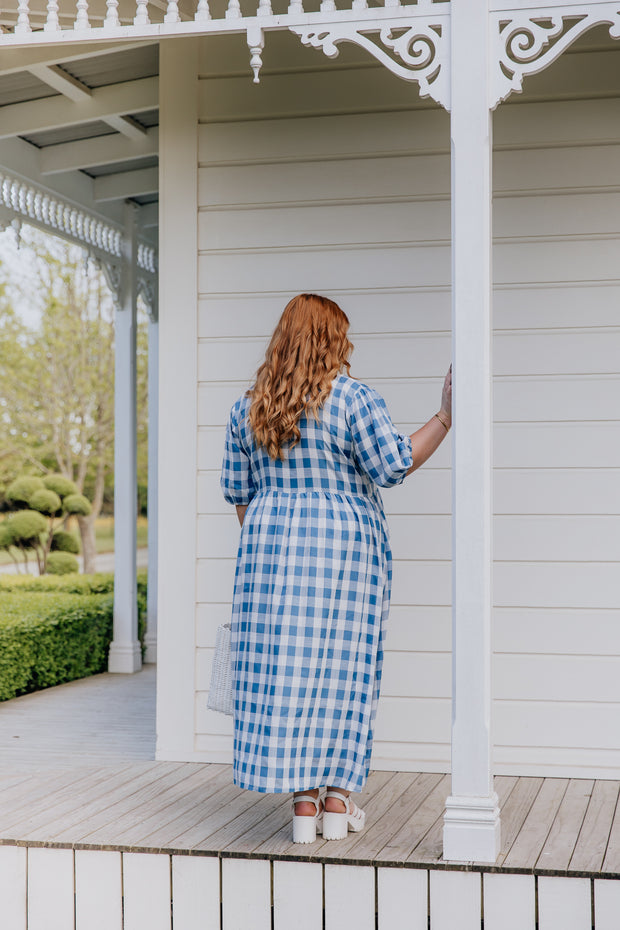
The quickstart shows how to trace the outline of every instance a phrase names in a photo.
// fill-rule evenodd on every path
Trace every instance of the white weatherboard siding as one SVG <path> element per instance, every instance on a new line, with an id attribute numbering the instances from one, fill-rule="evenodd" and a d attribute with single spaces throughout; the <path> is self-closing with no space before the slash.
<path id="1" fill-rule="evenodd" d="M 620 126 L 617 100 L 587 100 L 588 130 L 580 130 L 585 112 L 582 100 L 505 106 L 495 114 L 495 337 L 494 341 L 495 569 L 495 771 L 620 777 L 620 742 L 614 722 L 620 712 L 620 426 L 620 276 L 618 272 Z M 338 300 L 350 317 L 354 344 L 353 373 L 385 395 L 395 421 L 407 432 L 422 424 L 438 407 L 442 379 L 450 361 L 450 279 L 449 126 L 447 113 L 420 103 L 415 90 L 378 69 L 328 70 L 319 55 L 303 52 L 309 73 L 265 75 L 257 88 L 240 76 L 213 76 L 219 64 L 205 43 L 200 68 L 198 146 L 198 479 L 195 742 L 186 755 L 220 762 L 231 757 L 230 720 L 205 709 L 216 625 L 228 619 L 238 532 L 234 512 L 221 498 L 218 484 L 224 425 L 229 407 L 250 381 L 285 302 L 300 290 L 315 290 Z M 447 441 L 431 462 L 399 488 L 384 493 L 395 559 L 392 609 L 373 761 L 374 768 L 448 772 L 450 763 L 450 445 Z M 286 37 L 279 36 L 277 49 L 286 64 Z"/>

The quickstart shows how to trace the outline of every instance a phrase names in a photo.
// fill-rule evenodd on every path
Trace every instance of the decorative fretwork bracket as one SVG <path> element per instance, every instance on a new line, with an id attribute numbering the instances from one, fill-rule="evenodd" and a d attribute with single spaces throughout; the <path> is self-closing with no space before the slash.
<path id="1" fill-rule="evenodd" d="M 609 25 L 611 38 L 620 38 L 620 6 L 617 2 L 537 9 L 534 16 L 531 11 L 505 11 L 492 14 L 492 58 L 494 70 L 491 92 L 490 108 L 494 108 L 511 94 L 522 90 L 523 79 L 526 75 L 542 71 L 558 58 L 573 42 L 590 29 L 598 25 Z"/>
<path id="2" fill-rule="evenodd" d="M 322 50 L 329 57 L 336 57 L 339 53 L 338 45 L 344 42 L 351 42 L 363 48 L 399 78 L 418 83 L 421 97 L 430 97 L 449 111 L 450 105 L 450 20 L 448 4 L 437 4 L 448 11 L 428 15 L 412 14 L 411 8 L 388 6 L 382 10 L 384 22 L 377 22 L 377 9 L 360 11 L 354 19 L 344 19 L 334 16 L 334 20 L 308 25 L 290 25 L 290 30 L 301 38 L 302 44 Z M 434 4 L 419 3 L 415 9 L 434 10 Z"/>

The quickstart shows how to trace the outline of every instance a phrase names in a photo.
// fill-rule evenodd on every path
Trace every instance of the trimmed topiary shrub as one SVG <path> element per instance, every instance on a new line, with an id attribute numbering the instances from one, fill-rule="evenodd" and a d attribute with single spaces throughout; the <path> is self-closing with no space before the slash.
<path id="1" fill-rule="evenodd" d="M 52 516 L 60 511 L 62 507 L 62 503 L 58 494 L 52 490 L 43 488 L 34 492 L 30 498 L 29 502 L 31 509 L 45 515 Z"/>
<path id="2" fill-rule="evenodd" d="M 34 476 L 25 476 L 20 478 L 15 479 L 8 487 L 5 494 L 6 499 L 13 504 L 22 505 L 28 505 L 31 497 L 37 490 L 46 488 L 41 478 Z"/>
<path id="3" fill-rule="evenodd" d="M 59 497 L 63 498 L 69 495 L 78 494 L 78 489 L 75 483 L 61 474 L 52 474 L 46 476 L 42 479 L 45 487 L 55 492 Z"/>
<path id="4" fill-rule="evenodd" d="M 59 551 L 49 553 L 47 560 L 47 573 L 53 575 L 64 575 L 79 572 L 79 566 L 78 561 L 74 555 L 68 552 Z"/>
<path id="5" fill-rule="evenodd" d="M 87 498 L 80 494 L 71 494 L 64 498 L 63 505 L 67 513 L 77 515 L 82 515 L 86 516 L 90 514 L 92 509 L 90 503 Z"/>
<path id="6" fill-rule="evenodd" d="M 58 530 L 54 532 L 51 543 L 51 551 L 57 551 L 68 552 L 77 555 L 80 551 L 80 542 L 75 534 L 64 530 Z"/>
<path id="7" fill-rule="evenodd" d="M 8 527 L 14 538 L 17 537 L 24 541 L 26 544 L 30 541 L 38 541 L 40 534 L 44 532 L 47 528 L 47 521 L 43 515 L 36 511 L 32 510 L 21 510 L 14 513 L 10 514 L 7 520 Z"/>
<path id="8" fill-rule="evenodd" d="M 0 631 L 0 700 L 6 700 L 21 694 L 80 678 L 106 670 L 109 646 L 112 636 L 113 599 L 111 595 L 93 595 L 50 592 L 1 592 Z"/>

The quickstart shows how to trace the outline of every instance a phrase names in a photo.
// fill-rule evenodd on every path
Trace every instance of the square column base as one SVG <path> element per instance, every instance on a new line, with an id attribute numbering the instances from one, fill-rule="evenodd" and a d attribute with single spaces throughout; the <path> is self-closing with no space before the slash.
<path id="1" fill-rule="evenodd" d="M 156 664 L 157 660 L 157 638 L 156 634 L 147 632 L 144 638 L 145 652 L 144 660 L 145 664 Z"/>
<path id="2" fill-rule="evenodd" d="M 444 841 L 443 860 L 492 863 L 496 861 L 500 851 L 500 812 L 497 795 L 494 793 L 488 797 L 450 796 L 446 802 L 443 837 Z"/>
<path id="3" fill-rule="evenodd" d="M 111 673 L 121 673 L 130 674 L 140 670 L 142 665 L 141 645 L 139 641 L 129 642 L 115 642 L 113 641 L 110 646 L 108 662 L 108 671 Z"/>

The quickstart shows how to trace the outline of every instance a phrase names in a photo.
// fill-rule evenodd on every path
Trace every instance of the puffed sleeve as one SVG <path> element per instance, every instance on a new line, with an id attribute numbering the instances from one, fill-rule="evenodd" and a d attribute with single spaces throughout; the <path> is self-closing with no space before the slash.
<path id="1" fill-rule="evenodd" d="M 393 425 L 384 400 L 375 390 L 361 384 L 351 401 L 348 413 L 348 420 L 352 440 L 354 457 L 358 467 L 380 487 L 391 487 L 401 484 L 413 463 L 410 437 L 399 433 Z"/>
<path id="2" fill-rule="evenodd" d="M 239 437 L 239 402 L 232 407 L 226 430 L 225 447 L 221 473 L 220 483 L 226 502 L 237 505 L 247 505 L 255 495 L 256 489 L 252 476 L 250 459 Z"/>

